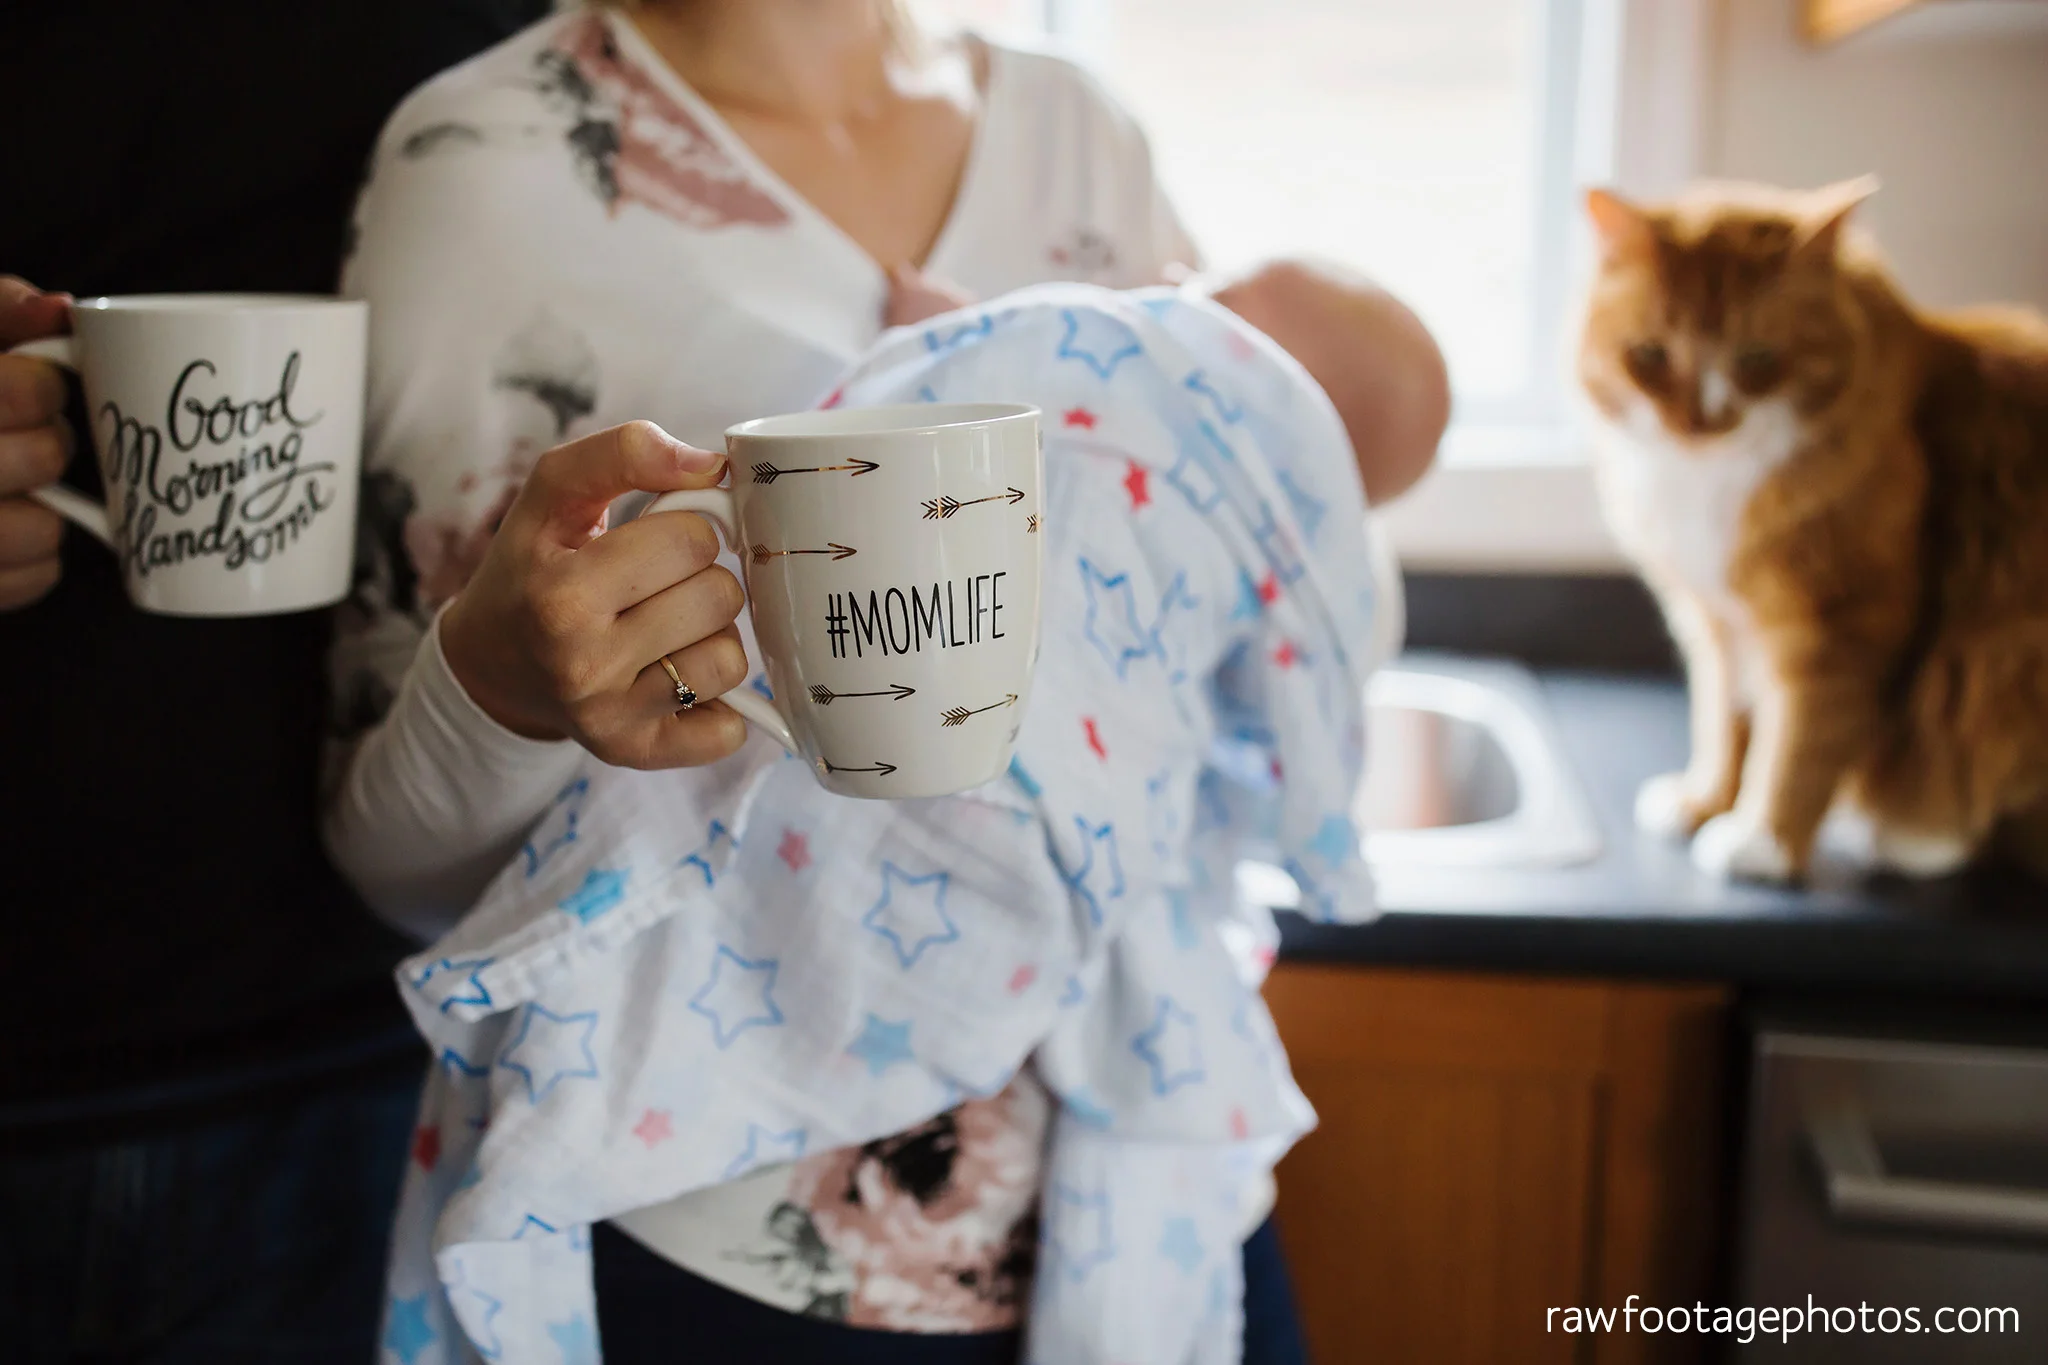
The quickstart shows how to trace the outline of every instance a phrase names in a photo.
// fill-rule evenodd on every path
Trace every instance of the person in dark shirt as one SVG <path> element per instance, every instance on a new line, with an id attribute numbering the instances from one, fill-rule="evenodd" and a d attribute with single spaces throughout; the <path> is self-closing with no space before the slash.
<path id="1" fill-rule="evenodd" d="M 326 613 L 204 620 L 150 616 L 127 605 L 114 557 L 20 495 L 58 475 L 90 494 L 100 489 L 75 394 L 43 363 L 0 357 L 0 1354 L 13 1365 L 66 1361 L 367 1361 L 373 1358 L 388 1224 L 402 1163 L 436 1156 L 410 1136 L 423 1056 L 389 978 L 405 944 L 365 912 L 319 850 L 316 815 L 328 629 Z M 379 126 L 412 86 L 541 17 L 547 0 L 192 0 L 175 6 L 83 1 L 10 9 L 0 50 L 0 126 L 8 129 L 0 270 L 0 345 L 61 330 L 66 302 L 21 282 L 78 295 L 191 290 L 333 291 L 351 202 Z"/>

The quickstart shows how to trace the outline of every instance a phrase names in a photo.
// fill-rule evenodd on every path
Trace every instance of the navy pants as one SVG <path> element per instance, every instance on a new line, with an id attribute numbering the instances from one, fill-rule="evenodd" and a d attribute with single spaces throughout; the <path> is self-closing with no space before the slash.
<path id="1" fill-rule="evenodd" d="M 1019 1365 L 1021 1333 L 925 1335 L 855 1328 L 789 1314 L 687 1273 L 606 1224 L 593 1233 L 600 1336 L 607 1365 L 672 1365 L 686 1339 L 694 1365 L 759 1365 L 763 1362 L 803 1362 L 807 1365 Z M 1286 1268 L 1273 1222 L 1269 1219 L 1245 1242 L 1245 1365 L 1306 1365 L 1306 1355 Z"/>
<path id="2" fill-rule="evenodd" d="M 15 1365 L 363 1365 L 375 1360 L 391 1221 L 418 1103 L 423 1056 L 400 1053 L 389 1063 L 301 1088 L 288 1096 L 132 1139 L 26 1145 L 17 1138 L 0 1147 L 0 1360 Z"/>

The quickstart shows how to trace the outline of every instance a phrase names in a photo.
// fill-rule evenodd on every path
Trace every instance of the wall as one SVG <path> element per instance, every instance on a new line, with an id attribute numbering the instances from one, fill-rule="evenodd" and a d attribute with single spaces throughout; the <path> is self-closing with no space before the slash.
<path id="1" fill-rule="evenodd" d="M 2002 298 L 2048 309 L 2048 171 L 2043 131 L 2048 128 L 2048 5 L 1997 0 L 1940 0 L 1827 49 L 1810 48 L 1798 35 L 1794 0 L 1721 0 L 1715 8 L 1701 159 L 1708 174 L 1809 186 L 1874 170 L 1885 187 L 1859 214 L 1892 258 L 1908 290 L 1925 304 L 1948 305 Z"/>
<path id="2" fill-rule="evenodd" d="M 1580 0 L 1591 27 L 1590 46 L 1609 43 L 1624 56 L 1615 90 L 1594 91 L 1587 113 L 1614 137 L 1580 176 L 1654 198 L 1697 174 L 1811 186 L 1868 172 L 1880 174 L 1885 188 L 1858 213 L 1887 249 L 1911 295 L 1932 307 L 2005 299 L 2048 309 L 2048 37 L 2048 0 L 1938 0 L 1830 48 L 1812 48 L 1798 35 L 1798 0 Z M 1602 524 L 1586 466 L 1575 447 L 1535 460 L 1444 462 L 1386 514 L 1385 524 L 1408 568 L 1454 572 L 1613 572 L 1627 566 Z"/>

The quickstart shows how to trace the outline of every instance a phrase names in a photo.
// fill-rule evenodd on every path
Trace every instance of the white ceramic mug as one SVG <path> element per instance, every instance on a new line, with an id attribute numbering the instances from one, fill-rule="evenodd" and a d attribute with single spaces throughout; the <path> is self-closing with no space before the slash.
<path id="1" fill-rule="evenodd" d="M 1041 571 L 1042 463 L 1038 408 L 1016 404 L 915 404 L 808 412 L 741 423 L 726 432 L 732 487 L 666 494 L 646 511 L 691 510 L 712 518 L 742 560 L 753 621 L 774 702 L 743 686 L 722 699 L 810 763 L 825 788 L 844 795 L 879 798 L 933 797 L 969 789 L 1001 775 L 1010 761 L 1037 654 Z"/>
<path id="2" fill-rule="evenodd" d="M 351 580 L 361 444 L 367 312 L 364 302 L 288 295 L 190 294 L 92 298 L 73 306 L 73 335 L 26 343 L 12 352 L 54 361 L 79 371 L 107 501 L 105 508 L 58 484 L 32 494 L 100 539 L 121 559 L 128 597 L 144 611 L 187 616 L 244 616 L 290 612 L 330 605 L 345 596 Z"/>

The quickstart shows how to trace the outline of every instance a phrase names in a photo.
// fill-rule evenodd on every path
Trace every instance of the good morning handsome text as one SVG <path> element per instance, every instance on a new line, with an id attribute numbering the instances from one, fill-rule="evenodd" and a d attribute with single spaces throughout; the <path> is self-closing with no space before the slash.
<path id="1" fill-rule="evenodd" d="M 98 416 L 112 425 L 103 453 L 103 474 L 110 491 L 117 485 L 125 489 L 120 537 L 122 559 L 141 575 L 204 557 L 218 557 L 226 570 L 240 570 L 286 552 L 339 497 L 339 490 L 315 477 L 335 470 L 333 462 L 303 459 L 304 434 L 323 414 L 298 415 L 292 405 L 302 357 L 294 350 L 285 361 L 276 388 L 265 396 L 237 399 L 211 384 L 219 370 L 204 357 L 185 364 L 170 391 L 161 428 L 125 413 L 111 400 L 102 404 Z"/>

